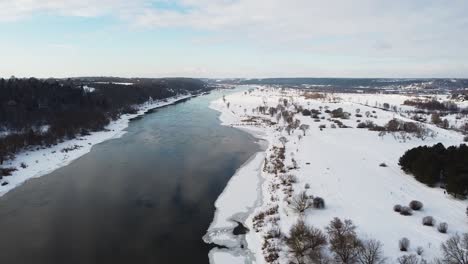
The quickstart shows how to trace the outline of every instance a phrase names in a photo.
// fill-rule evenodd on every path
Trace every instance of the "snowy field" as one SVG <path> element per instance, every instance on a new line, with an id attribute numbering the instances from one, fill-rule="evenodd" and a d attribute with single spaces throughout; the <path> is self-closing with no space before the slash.
<path id="1" fill-rule="evenodd" d="M 406 150 L 422 145 L 432 145 L 441 142 L 446 146 L 463 144 L 463 135 L 459 132 L 443 129 L 431 124 L 426 124 L 435 136 L 421 139 L 408 135 L 404 136 L 388 134 L 380 137 L 379 132 L 356 128 L 357 120 L 363 121 L 370 120 L 382 126 L 393 118 L 410 121 L 402 112 L 385 111 L 378 105 L 384 102 L 400 107 L 407 98 L 403 95 L 334 94 L 332 98 L 306 99 L 301 92 L 290 90 L 283 91 L 258 87 L 247 92 L 239 92 L 213 102 L 210 107 L 221 112 L 220 119 L 222 124 L 242 129 L 268 142 L 266 153 L 262 155 L 258 154 L 235 174 L 215 204 L 217 209 L 214 220 L 204 239 L 234 248 L 236 253 L 230 257 L 228 251 L 214 249 L 210 254 L 211 263 L 265 263 L 265 236 L 270 229 L 276 227 L 285 235 L 300 216 L 287 205 L 289 187 L 282 186 L 278 177 L 264 169 L 266 160 L 276 155 L 273 146 L 280 147 L 284 144 L 278 140 L 282 137 L 287 139 L 284 164 L 287 169 L 286 174 L 294 175 L 296 180 L 290 188 L 293 196 L 303 191 L 308 194 L 325 198 L 326 209 L 308 209 L 304 216 L 306 223 L 323 230 L 334 217 L 352 220 L 357 227 L 358 236 L 363 239 L 376 239 L 382 242 L 384 253 L 390 263 L 396 263 L 396 258 L 404 254 L 399 250 L 398 241 L 405 236 L 410 240 L 410 249 L 406 254 L 415 254 L 418 247 L 425 249 L 420 258 L 430 260 L 440 255 L 440 244 L 456 233 L 468 232 L 468 222 L 465 212 L 468 202 L 454 199 L 439 188 L 430 188 L 404 173 L 398 165 L 398 160 Z M 352 114 L 349 119 L 341 120 L 348 128 L 333 128 L 328 113 L 321 112 L 319 121 L 299 113 L 294 116 L 309 127 L 305 133 L 297 128 L 289 135 L 285 130 L 277 129 L 284 126 L 284 121 L 255 110 L 258 106 L 276 107 L 281 98 L 307 109 L 335 109 L 339 107 Z M 414 211 L 412 216 L 403 216 L 393 211 L 393 206 L 397 204 L 406 205 L 413 200 L 419 200 L 425 205 L 421 211 Z M 448 222 L 448 234 L 439 233 L 436 227 L 423 226 L 421 221 L 424 216 L 433 216 L 437 222 Z M 279 258 L 276 263 L 289 263 L 286 246 L 278 239 L 268 240 L 272 247 L 279 248 Z M 243 222 L 250 231 L 241 239 L 229 233 L 236 224 L 233 220 Z M 277 212 L 267 216 L 260 227 L 255 217 L 260 213 L 277 206 Z M 368 111 L 372 113 L 372 117 L 355 117 L 356 109 L 362 114 Z M 239 246 L 244 247 L 244 259 L 240 260 Z M 385 163 L 387 167 L 380 167 L 380 163 Z M 279 123 L 272 124 L 266 120 Z"/>
<path id="2" fill-rule="evenodd" d="M 183 95 L 169 98 L 165 101 L 156 101 L 148 102 L 139 106 L 139 111 L 135 114 L 130 114 L 122 115 L 118 120 L 111 122 L 104 131 L 94 132 L 87 136 L 82 136 L 56 145 L 49 148 L 40 148 L 28 150 L 17 154 L 15 160 L 10 160 L 5 162 L 4 166 L 17 168 L 17 171 L 14 171 L 11 176 L 6 176 L 0 180 L 0 196 L 2 196 L 11 190 L 20 185 L 28 179 L 42 176 L 70 163 L 74 160 L 89 152 L 94 145 L 110 139 L 118 138 L 125 134 L 125 130 L 128 126 L 130 120 L 147 112 L 148 110 L 169 105 L 181 100 L 191 97 L 191 95 Z M 21 165 L 21 163 L 27 166 L 24 169 Z M 1 184 L 5 182 L 9 184 L 2 186 Z"/>

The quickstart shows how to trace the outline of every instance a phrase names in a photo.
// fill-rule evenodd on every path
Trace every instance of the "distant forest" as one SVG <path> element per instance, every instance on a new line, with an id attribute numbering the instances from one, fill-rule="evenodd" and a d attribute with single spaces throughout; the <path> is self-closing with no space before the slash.
<path id="1" fill-rule="evenodd" d="M 103 78 L 55 79 L 42 80 L 33 78 L 25 79 L 9 78 L 11 79 L 0 79 L 0 165 L 8 158 L 12 158 L 17 152 L 29 146 L 50 146 L 62 141 L 103 129 L 111 120 L 115 120 L 123 114 L 136 112 L 134 106 L 146 102 L 151 98 L 155 100 L 167 98 L 178 94 L 199 93 L 210 89 L 204 82 L 195 79 L 179 78 L 155 79 L 125 79 Z M 127 81 L 127 85 L 117 83 Z"/>
<path id="2" fill-rule="evenodd" d="M 305 85 L 320 86 L 327 86 L 331 88 L 340 88 L 344 89 L 349 88 L 382 88 L 392 86 L 396 87 L 400 86 L 415 85 L 431 83 L 426 86 L 426 89 L 431 88 L 441 88 L 453 90 L 462 89 L 468 86 L 468 79 L 458 79 L 455 81 L 451 79 L 403 79 L 381 78 L 267 78 L 265 79 L 249 79 L 241 80 L 243 79 L 232 80 L 232 82 L 236 82 L 242 84 L 269 85 L 278 85 L 301 86 Z"/>
<path id="3" fill-rule="evenodd" d="M 431 147 L 425 146 L 416 147 L 407 151 L 399 160 L 399 164 L 404 171 L 413 175 L 419 181 L 431 186 L 439 184 L 446 188 L 447 192 L 457 197 L 463 198 L 468 195 L 468 146 L 464 144 L 457 147 L 453 146 L 446 148 L 440 143 Z"/>

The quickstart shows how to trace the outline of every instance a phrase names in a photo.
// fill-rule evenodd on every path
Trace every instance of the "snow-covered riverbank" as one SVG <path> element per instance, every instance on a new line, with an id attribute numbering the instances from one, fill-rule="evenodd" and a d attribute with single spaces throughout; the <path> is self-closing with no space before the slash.
<path id="1" fill-rule="evenodd" d="M 94 132 L 87 136 L 81 136 L 74 139 L 63 142 L 49 148 L 40 148 L 28 150 L 17 154 L 15 159 L 5 162 L 4 166 L 17 168 L 17 171 L 14 171 L 11 176 L 6 176 L 1 179 L 0 183 L 9 183 L 0 187 L 0 197 L 16 187 L 20 185 L 29 179 L 39 177 L 49 173 L 72 162 L 74 160 L 90 152 L 93 146 L 107 140 L 118 138 L 125 134 L 125 130 L 128 126 L 131 119 L 145 114 L 148 110 L 166 106 L 191 97 L 193 95 L 182 95 L 180 96 L 172 97 L 162 101 L 156 101 L 148 102 L 139 106 L 139 111 L 135 114 L 128 114 L 122 115 L 118 120 L 111 122 L 104 131 Z"/>
<path id="2" fill-rule="evenodd" d="M 323 230 L 334 217 L 352 220 L 356 225 L 358 235 L 364 239 L 377 239 L 383 243 L 383 251 L 389 263 L 395 263 L 397 258 L 404 254 L 416 254 L 419 247 L 424 251 L 420 257 L 429 260 L 440 255 L 440 244 L 454 234 L 468 231 L 465 212 L 468 202 L 454 199 L 439 188 L 430 188 L 402 172 L 398 164 L 399 157 L 408 149 L 422 145 L 432 145 L 442 141 L 445 146 L 463 144 L 463 134 L 426 124 L 436 135 L 424 139 L 388 134 L 380 137 L 378 132 L 355 128 L 358 122 L 369 120 L 379 125 L 383 125 L 393 118 L 410 121 L 407 117 L 376 107 L 364 105 L 358 95 L 348 94 L 335 94 L 333 99 L 307 98 L 295 90 L 282 91 L 267 88 L 247 92 L 243 91 L 212 102 L 211 108 L 221 112 L 220 119 L 222 124 L 244 130 L 269 143 L 265 153 L 259 153 L 236 172 L 217 201 L 215 217 L 204 239 L 232 249 L 213 249 L 209 256 L 212 263 L 266 263 L 265 256 L 273 252 L 278 252 L 277 263 L 288 263 L 287 249 L 280 239 L 269 238 L 268 232 L 277 228 L 285 235 L 300 216 L 292 211 L 287 201 L 302 191 L 310 195 L 324 197 L 326 209 L 307 211 L 303 217 L 307 223 Z M 320 109 L 322 113 L 316 118 L 297 114 L 296 118 L 308 127 L 305 134 L 299 128 L 288 134 L 282 125 L 283 121 L 268 113 L 260 113 L 257 107 L 276 107 L 283 99 L 307 109 Z M 283 159 L 287 175 L 294 175 L 295 181 L 288 186 L 282 186 L 280 177 L 269 172 L 264 163 L 276 154 L 274 148 L 284 146 L 286 150 Z M 421 200 L 425 205 L 424 209 L 406 217 L 394 212 L 392 208 L 396 204 L 406 205 L 412 200 Z M 341 120 L 346 128 L 339 128 L 324 110 L 340 108 L 352 114 L 350 118 Z M 421 224 L 422 217 L 431 215 L 439 222 L 447 222 L 449 227 L 448 235 L 439 233 L 435 227 L 428 227 Z M 242 222 L 250 231 L 244 236 L 234 236 L 231 231 L 236 225 L 235 221 Z M 409 252 L 400 252 L 397 241 L 403 237 L 410 238 L 411 244 Z M 372 95 L 369 100 L 389 101 L 395 96 Z M 258 216 L 263 214 L 265 218 L 259 221 Z M 355 113 L 362 113 L 356 118 Z M 369 117 L 363 114 L 369 112 Z"/>

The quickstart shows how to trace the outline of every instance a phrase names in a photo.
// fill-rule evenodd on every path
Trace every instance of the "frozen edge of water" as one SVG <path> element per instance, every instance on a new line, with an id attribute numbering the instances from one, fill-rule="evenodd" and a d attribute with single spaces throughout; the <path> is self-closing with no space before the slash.
<path id="1" fill-rule="evenodd" d="M 261 169 L 269 142 L 267 134 L 259 130 L 242 127 L 234 127 L 231 125 L 237 118 L 219 106 L 221 98 L 211 102 L 209 106 L 212 109 L 220 112 L 219 119 L 222 125 L 229 126 L 247 132 L 257 139 L 256 143 L 260 145 L 261 151 L 256 153 L 237 169 L 235 173 L 228 182 L 226 186 L 215 202 L 215 214 L 213 220 L 208 229 L 206 234 L 203 238 L 204 242 L 209 243 L 214 243 L 218 245 L 228 247 L 228 249 L 213 248 L 209 253 L 209 257 L 210 263 L 255 263 L 255 253 L 250 251 L 248 245 L 245 235 L 234 236 L 232 232 L 237 225 L 236 221 L 248 226 L 245 222 L 249 217 L 263 202 L 262 187 L 264 180 L 261 174 Z M 240 197 L 245 194 L 244 186 L 255 186 L 256 190 L 254 199 L 247 202 L 248 204 L 244 200 L 241 207 L 239 203 L 235 204 L 236 208 L 232 208 L 232 204 L 226 204 L 225 197 L 228 196 Z M 239 181 L 244 184 L 236 186 L 235 181 Z M 252 176 L 254 173 L 256 178 L 249 178 L 248 175 Z"/>

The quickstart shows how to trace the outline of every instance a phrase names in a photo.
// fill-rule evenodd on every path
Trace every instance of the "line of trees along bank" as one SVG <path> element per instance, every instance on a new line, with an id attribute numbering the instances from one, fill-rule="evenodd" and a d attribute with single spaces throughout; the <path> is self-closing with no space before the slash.
<path id="1" fill-rule="evenodd" d="M 205 83 L 199 80 L 182 78 L 158 79 L 140 79 L 132 85 L 124 85 L 112 83 L 92 82 L 85 79 L 70 79 L 66 80 L 56 79 L 41 80 L 33 78 L 25 79 L 9 78 L 11 79 L 0 79 L 0 166 L 6 158 L 12 158 L 14 154 L 28 146 L 49 146 L 64 140 L 73 138 L 79 135 L 84 135 L 94 131 L 102 130 L 112 120 L 116 120 L 121 114 L 136 112 L 134 106 L 146 102 L 151 98 L 155 100 L 167 98 L 179 94 L 198 93 L 209 89 Z"/>

